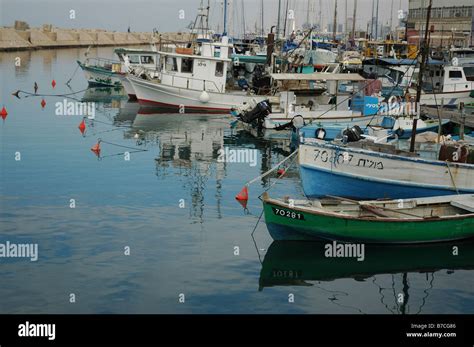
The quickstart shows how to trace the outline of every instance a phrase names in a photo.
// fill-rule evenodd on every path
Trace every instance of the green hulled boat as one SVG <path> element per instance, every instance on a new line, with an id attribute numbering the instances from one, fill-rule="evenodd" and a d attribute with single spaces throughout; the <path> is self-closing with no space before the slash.
<path id="1" fill-rule="evenodd" d="M 264 258 L 260 274 L 259 285 L 260 291 L 265 287 L 294 285 L 308 286 L 307 281 L 331 281 L 344 278 L 352 278 L 358 280 L 369 278 L 375 275 L 384 274 L 431 272 L 442 270 L 463 270 L 474 269 L 474 240 L 461 241 L 463 242 L 416 245 L 366 245 L 364 261 L 358 261 L 354 258 L 330 258 L 325 256 L 325 250 L 326 242 L 308 242 L 276 241 L 271 244 Z"/>
<path id="2" fill-rule="evenodd" d="M 312 240 L 325 239 L 349 242 L 378 243 L 424 243 L 459 240 L 474 237 L 474 195 L 460 195 L 400 200 L 378 201 L 356 201 L 335 197 L 319 200 L 311 200 L 297 201 L 287 198 L 283 200 L 271 199 L 266 192 L 263 197 L 265 220 L 270 234 L 274 240 Z"/>

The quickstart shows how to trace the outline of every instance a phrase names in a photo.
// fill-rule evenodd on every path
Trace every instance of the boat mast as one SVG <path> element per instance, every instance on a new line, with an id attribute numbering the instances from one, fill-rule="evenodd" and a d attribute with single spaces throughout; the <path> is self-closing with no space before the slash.
<path id="1" fill-rule="evenodd" d="M 243 38 L 245 38 L 246 32 L 245 14 L 244 1 L 244 0 L 241 0 L 242 17 L 243 33 Z"/>
<path id="2" fill-rule="evenodd" d="M 376 21 L 375 26 L 376 24 L 375 31 L 375 36 L 376 36 L 375 38 L 377 41 L 378 37 L 379 22 L 378 18 L 379 14 L 379 0 L 377 0 L 376 5 Z"/>
<path id="3" fill-rule="evenodd" d="M 337 0 L 335 2 L 335 5 L 334 17 L 333 28 L 333 42 L 336 42 L 337 25 Z"/>
<path id="4" fill-rule="evenodd" d="M 309 26 L 310 24 L 310 0 L 307 0 L 307 11 L 306 22 Z"/>
<path id="5" fill-rule="evenodd" d="M 348 27 L 348 0 L 345 0 L 345 19 L 344 36 L 346 41 L 347 41 Z"/>
<path id="6" fill-rule="evenodd" d="M 263 0 L 261 0 L 261 36 L 263 37 L 265 35 L 264 28 L 264 5 Z"/>
<path id="7" fill-rule="evenodd" d="M 224 25 L 223 32 L 222 36 L 227 36 L 227 1 L 229 0 L 224 0 L 224 15 L 223 22 L 224 20 L 223 27 Z"/>
<path id="8" fill-rule="evenodd" d="M 429 53 L 429 46 L 428 37 L 432 6 L 433 0 L 429 0 L 429 5 L 427 9 L 426 27 L 425 28 L 424 39 L 422 43 L 420 48 L 421 52 L 421 58 L 419 76 L 417 88 L 416 103 L 416 108 L 419 115 L 420 109 L 420 104 L 422 89 L 423 77 Z M 413 122 L 412 133 L 410 147 L 410 152 L 415 152 L 415 142 L 418 118 L 414 116 Z"/>
<path id="9" fill-rule="evenodd" d="M 392 40 L 393 38 L 393 16 L 394 4 L 394 0 L 392 0 L 391 3 L 391 8 L 390 25 L 390 34 Z"/>
<path id="10" fill-rule="evenodd" d="M 373 40 L 374 28 L 374 12 L 375 4 L 375 0 L 372 0 L 372 9 L 371 24 L 371 28 L 370 32 L 371 40 Z"/>
<path id="11" fill-rule="evenodd" d="M 278 16 L 277 20 L 276 37 L 277 41 L 279 39 L 280 27 L 281 8 L 281 0 L 278 0 L 278 12 L 277 16 Z"/>
<path id="12" fill-rule="evenodd" d="M 355 34 L 356 24 L 357 6 L 357 0 L 354 0 L 354 8 L 353 15 L 352 32 L 352 39 L 355 40 Z"/>
<path id="13" fill-rule="evenodd" d="M 285 17 L 284 26 L 283 37 L 286 38 L 287 21 L 288 17 L 289 7 L 289 0 L 286 0 L 286 13 Z"/>
<path id="14" fill-rule="evenodd" d="M 323 32 L 322 14 L 322 0 L 319 0 L 319 18 L 320 32 Z"/>

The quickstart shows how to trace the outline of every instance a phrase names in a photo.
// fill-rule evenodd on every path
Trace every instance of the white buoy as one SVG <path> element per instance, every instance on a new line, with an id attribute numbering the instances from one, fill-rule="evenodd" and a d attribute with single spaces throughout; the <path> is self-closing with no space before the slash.
<path id="1" fill-rule="evenodd" d="M 210 95 L 205 91 L 203 91 L 200 96 L 199 99 L 202 103 L 206 103 L 209 102 L 210 98 Z"/>

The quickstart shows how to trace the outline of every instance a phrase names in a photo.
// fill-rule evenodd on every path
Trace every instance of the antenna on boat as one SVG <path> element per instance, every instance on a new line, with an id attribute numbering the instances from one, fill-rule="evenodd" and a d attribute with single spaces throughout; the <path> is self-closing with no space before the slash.
<path id="1" fill-rule="evenodd" d="M 420 112 L 420 104 L 422 89 L 423 77 L 425 69 L 427 62 L 429 51 L 429 43 L 428 41 L 429 27 L 431 16 L 432 4 L 433 0 L 430 0 L 427 10 L 426 27 L 425 32 L 424 39 L 420 46 L 421 54 L 421 60 L 420 65 L 419 78 L 417 87 L 416 104 L 415 106 L 419 115 Z M 410 152 L 415 152 L 415 142 L 417 126 L 418 117 L 416 115 L 413 120 L 412 134 L 411 139 L 410 148 Z"/>
<path id="2" fill-rule="evenodd" d="M 333 27 L 333 42 L 336 42 L 337 23 L 337 0 L 335 2 L 334 18 Z"/>

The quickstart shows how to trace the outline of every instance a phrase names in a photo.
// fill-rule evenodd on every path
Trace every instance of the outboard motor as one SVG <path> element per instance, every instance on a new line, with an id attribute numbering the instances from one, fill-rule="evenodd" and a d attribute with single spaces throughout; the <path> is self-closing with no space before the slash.
<path id="1" fill-rule="evenodd" d="M 343 137 L 347 139 L 347 142 L 356 142 L 362 139 L 361 135 L 364 134 L 363 130 L 357 125 L 356 125 L 352 127 L 345 130 L 344 129 L 343 136 Z"/>
<path id="2" fill-rule="evenodd" d="M 239 118 L 245 123 L 251 123 L 259 119 L 263 120 L 264 118 L 270 114 L 272 110 L 271 107 L 269 100 L 265 100 L 258 103 L 257 104 L 253 109 L 249 110 L 244 110 L 239 114 Z"/>

